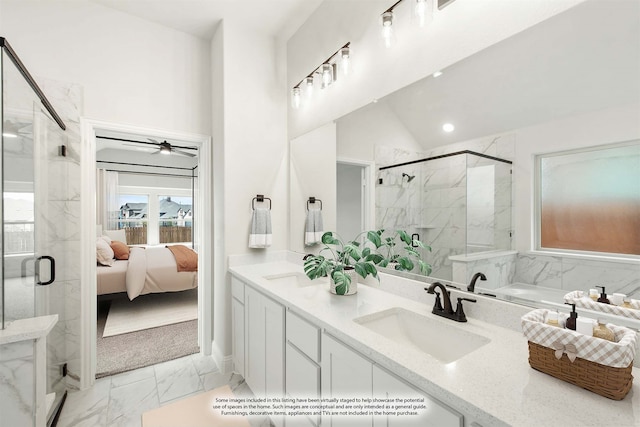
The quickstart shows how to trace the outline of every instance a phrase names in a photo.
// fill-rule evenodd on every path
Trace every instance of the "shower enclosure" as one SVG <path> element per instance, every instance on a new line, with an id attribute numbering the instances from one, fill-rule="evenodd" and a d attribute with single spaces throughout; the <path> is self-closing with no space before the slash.
<path id="1" fill-rule="evenodd" d="M 423 258 L 434 267 L 431 276 L 446 280 L 452 280 L 452 265 L 449 256 L 510 249 L 512 233 L 511 214 L 511 161 L 467 150 L 438 156 L 381 167 L 378 174 L 378 184 L 376 188 L 376 227 L 388 230 L 403 229 L 412 234 L 417 234 L 422 242 L 433 249 L 423 253 Z"/>
<path id="2" fill-rule="evenodd" d="M 67 190 L 68 182 L 66 163 L 60 160 L 66 155 L 64 124 L 30 74 L 5 39 L 0 37 L 2 51 L 0 60 L 1 92 L 0 126 L 2 131 L 0 168 L 2 193 L 0 217 L 3 224 L 1 252 L 2 256 L 0 290 L 0 328 L 6 329 L 13 321 L 57 313 L 60 319 L 47 338 L 47 402 L 51 413 L 58 407 L 66 388 L 63 374 L 66 355 L 64 312 L 67 302 L 63 280 L 65 276 L 65 248 L 62 242 L 67 234 L 64 218 L 65 207 L 62 194 Z"/>

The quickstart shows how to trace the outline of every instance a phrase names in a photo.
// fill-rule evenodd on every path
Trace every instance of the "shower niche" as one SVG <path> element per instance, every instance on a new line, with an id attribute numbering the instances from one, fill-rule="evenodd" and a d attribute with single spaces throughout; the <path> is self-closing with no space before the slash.
<path id="1" fill-rule="evenodd" d="M 376 191 L 376 227 L 388 230 L 403 229 L 412 234 L 418 234 L 421 241 L 433 249 L 423 253 L 423 258 L 434 267 L 431 276 L 446 280 L 452 280 L 452 261 L 448 258 L 455 255 L 465 255 L 499 251 L 511 249 L 512 231 L 512 161 L 473 151 L 465 150 L 441 155 L 396 162 L 378 168 Z"/>

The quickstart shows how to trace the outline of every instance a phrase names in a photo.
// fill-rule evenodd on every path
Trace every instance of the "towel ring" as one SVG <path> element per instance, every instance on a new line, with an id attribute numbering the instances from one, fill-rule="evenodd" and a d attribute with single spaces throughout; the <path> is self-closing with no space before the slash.
<path id="1" fill-rule="evenodd" d="M 266 200 L 270 201 L 269 202 L 269 210 L 271 210 L 271 199 L 266 197 L 263 196 L 265 195 L 258 195 L 252 199 L 252 210 L 255 210 L 255 202 L 263 202 Z"/>
<path id="2" fill-rule="evenodd" d="M 317 202 L 321 203 L 320 204 L 320 209 L 321 211 L 323 207 L 322 202 L 321 200 L 314 197 L 310 197 L 308 198 L 306 206 L 308 212 L 309 210 L 309 203 L 314 204 Z"/>

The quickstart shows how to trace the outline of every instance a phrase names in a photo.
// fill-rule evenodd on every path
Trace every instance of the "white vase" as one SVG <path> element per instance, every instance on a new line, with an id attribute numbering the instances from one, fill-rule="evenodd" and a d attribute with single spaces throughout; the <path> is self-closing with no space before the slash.
<path id="1" fill-rule="evenodd" d="M 346 293 L 343 295 L 352 295 L 357 293 L 358 275 L 355 270 L 356 269 L 351 268 L 349 269 L 345 268 L 344 272 L 351 278 L 351 282 Z M 336 291 L 336 285 L 332 277 L 330 283 L 330 289 L 331 293 L 338 295 Z"/>

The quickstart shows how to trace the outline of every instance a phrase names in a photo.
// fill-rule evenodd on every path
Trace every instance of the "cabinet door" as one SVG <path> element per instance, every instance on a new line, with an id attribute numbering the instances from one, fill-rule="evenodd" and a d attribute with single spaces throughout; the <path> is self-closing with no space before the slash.
<path id="1" fill-rule="evenodd" d="M 462 415 L 452 410 L 409 385 L 400 379 L 377 366 L 373 366 L 373 396 L 379 398 L 425 398 L 424 404 L 427 408 L 422 411 L 420 416 L 374 416 L 374 427 L 394 427 L 398 426 L 407 427 L 421 427 L 428 426 L 451 427 L 462 427 L 463 419 Z"/>
<path id="2" fill-rule="evenodd" d="M 265 396 L 266 391 L 265 378 L 266 373 L 265 366 L 265 345 L 266 339 L 264 327 L 264 309 L 263 298 L 261 294 L 251 288 L 246 287 L 245 292 L 245 328 L 246 333 L 245 364 L 245 378 L 246 382 L 254 394 L 261 397 Z"/>
<path id="3" fill-rule="evenodd" d="M 323 398 L 359 398 L 372 396 L 372 362 L 357 353 L 345 345 L 328 335 L 324 334 L 322 340 L 321 388 Z M 372 426 L 372 418 L 367 416 L 335 416 L 330 417 L 322 416 L 322 426 L 344 427 Z"/>
<path id="4" fill-rule="evenodd" d="M 243 376 L 245 375 L 244 371 L 245 351 L 244 353 L 245 341 L 244 304 L 236 299 L 232 298 L 232 354 L 234 369 L 236 372 Z"/>
<path id="5" fill-rule="evenodd" d="M 245 290 L 245 332 L 246 336 L 245 357 L 245 380 L 256 397 L 284 397 L 284 308 L 279 304 L 247 286 Z M 272 421 L 277 426 L 284 426 L 284 417 L 273 417 Z"/>

